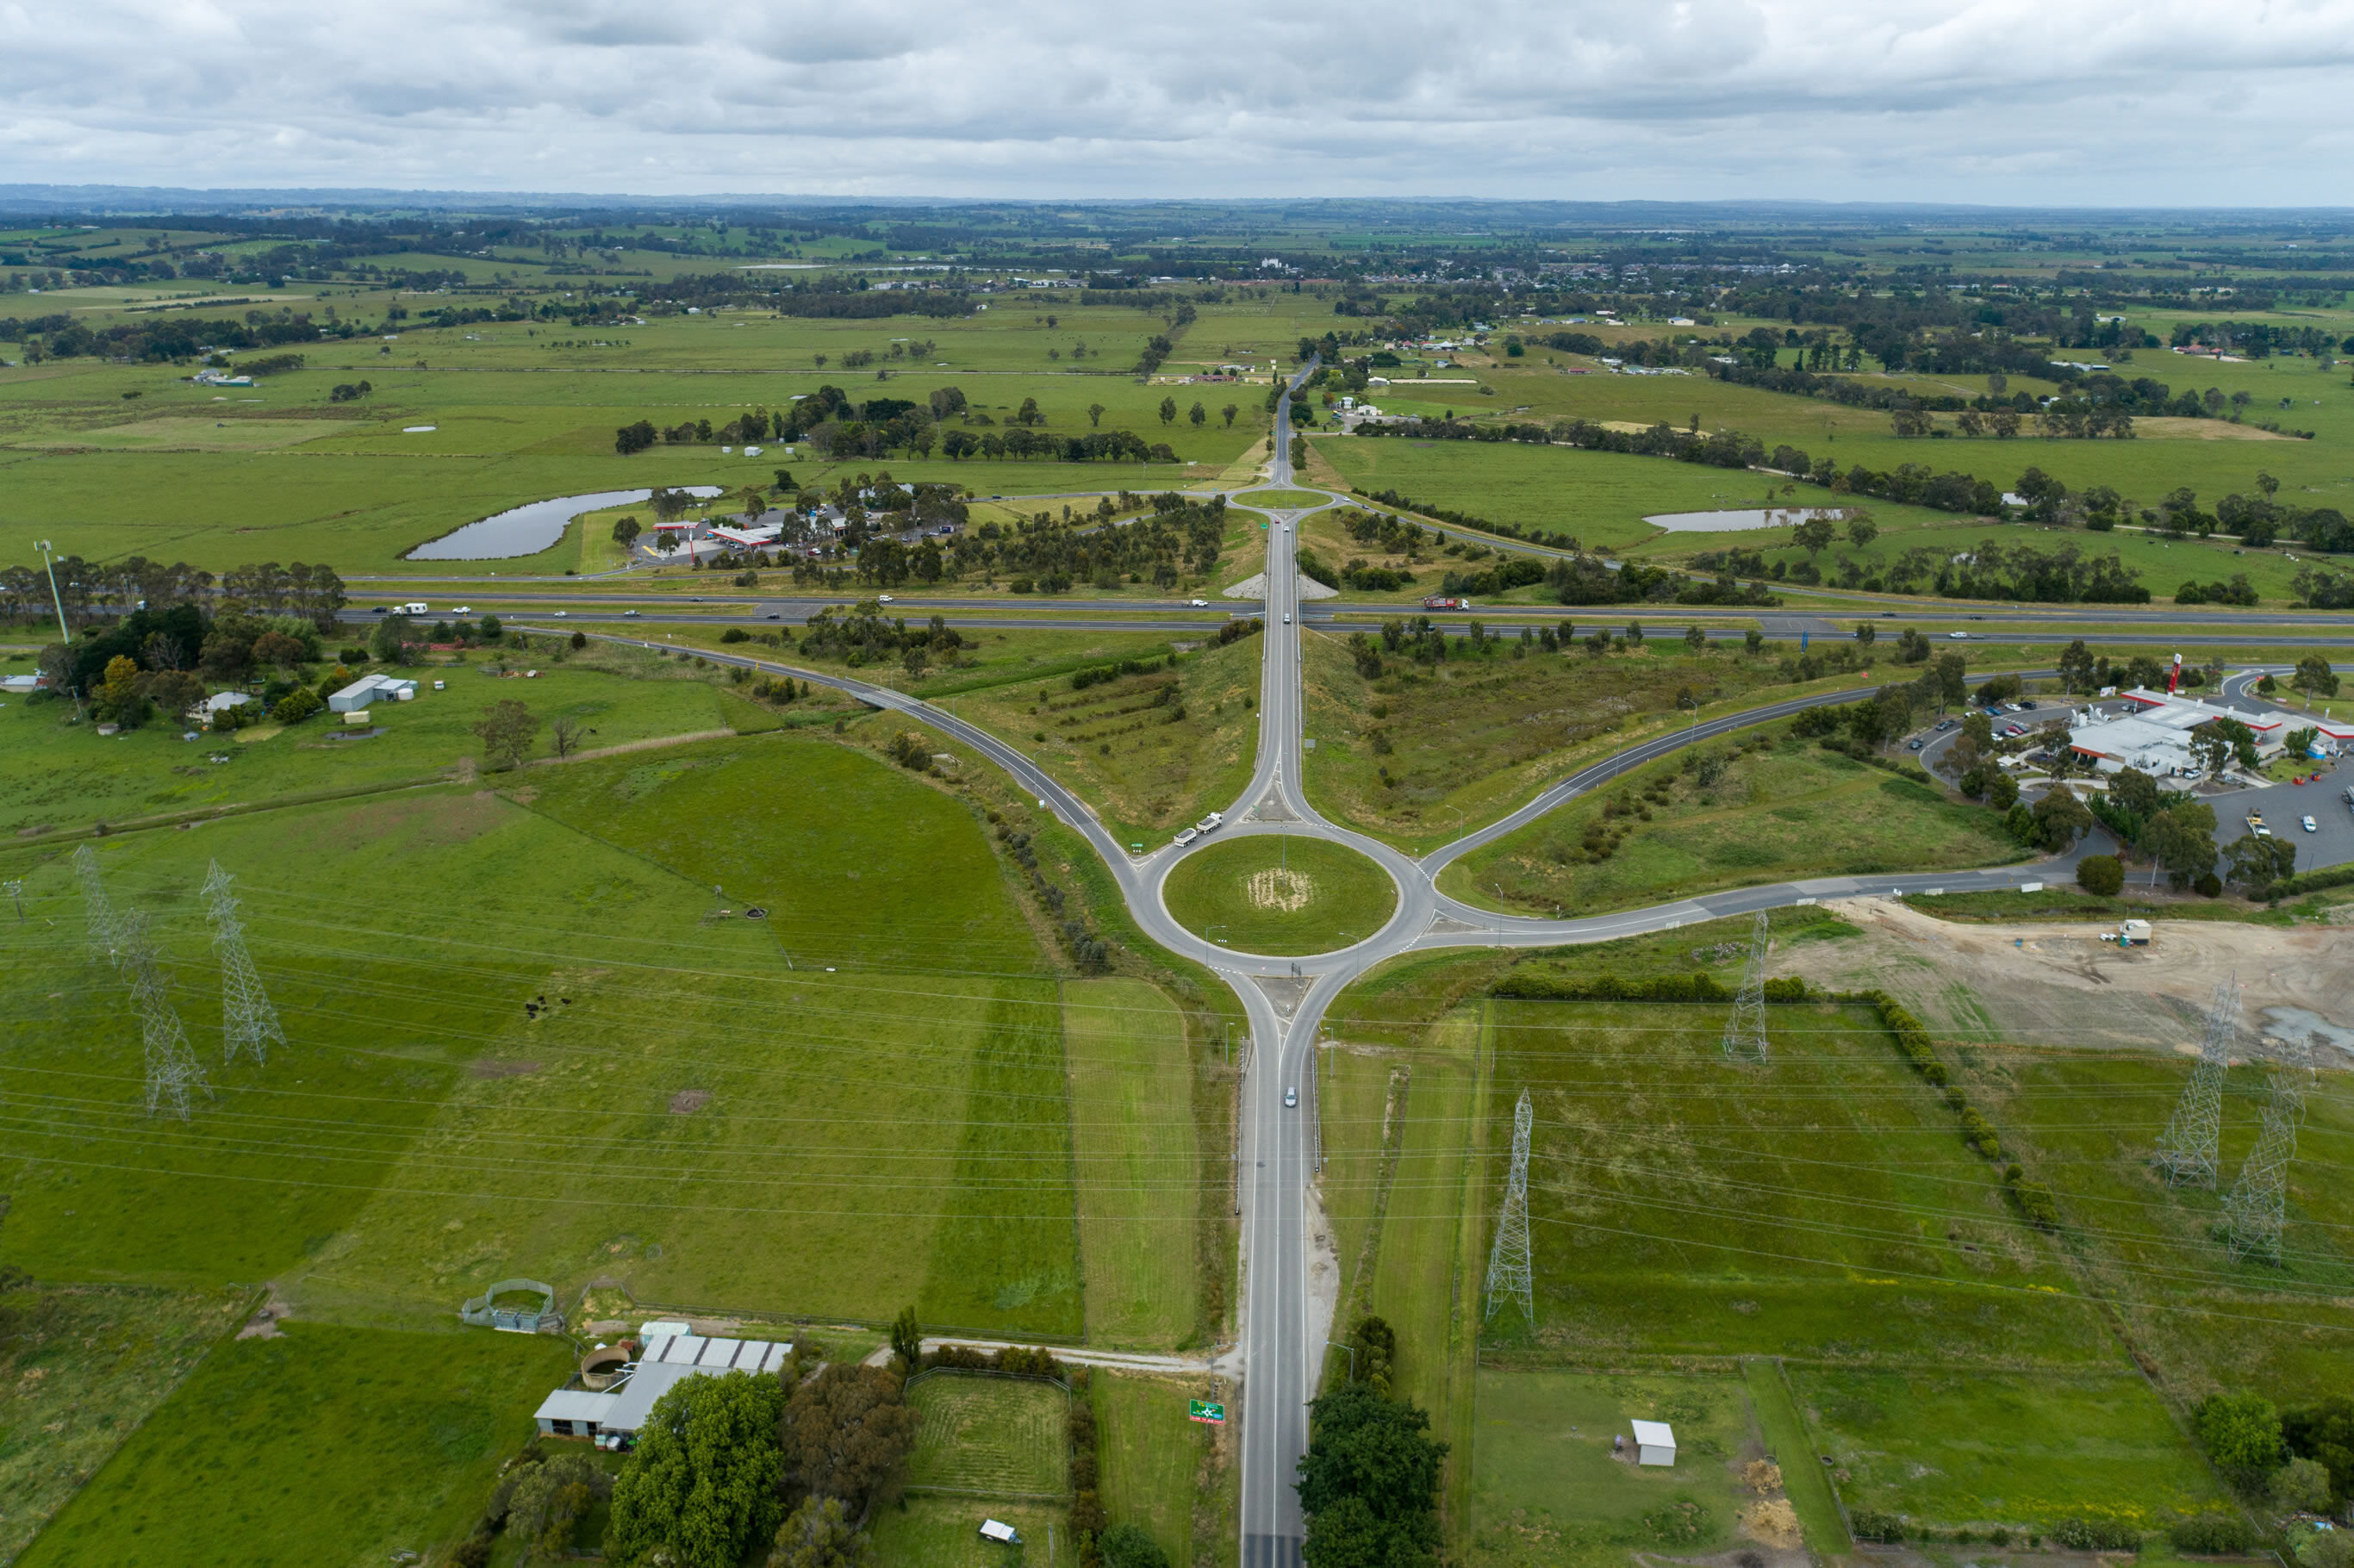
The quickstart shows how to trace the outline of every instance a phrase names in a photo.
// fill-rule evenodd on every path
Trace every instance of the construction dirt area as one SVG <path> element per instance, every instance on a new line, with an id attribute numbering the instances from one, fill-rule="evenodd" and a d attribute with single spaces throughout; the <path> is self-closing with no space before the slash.
<path id="1" fill-rule="evenodd" d="M 2084 922 L 1956 923 L 1932 917 L 1894 898 L 1829 900 L 1824 906 L 1861 929 L 1857 935 L 1795 945 L 1774 954 L 1769 969 L 1840 990 L 1883 989 L 1919 1014 L 1941 1038 L 2020 1044 L 2173 1050 L 2195 1054 L 2216 986 L 2235 974 L 2241 987 L 2242 1049 L 2250 1054 L 2300 1033 L 2314 1043 L 2316 1066 L 2354 1068 L 2354 1000 L 2344 981 L 2354 969 L 2354 926 L 2267 927 L 2221 920 L 2158 920 L 2150 945 L 2124 948 L 2100 938 L 2101 926 Z"/>

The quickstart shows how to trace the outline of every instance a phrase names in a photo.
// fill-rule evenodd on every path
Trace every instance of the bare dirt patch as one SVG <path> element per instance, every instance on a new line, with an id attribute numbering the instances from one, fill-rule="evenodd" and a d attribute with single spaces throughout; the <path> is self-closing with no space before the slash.
<path id="1" fill-rule="evenodd" d="M 2298 438 L 2246 425 L 2218 419 L 2162 417 L 2137 417 L 2133 423 L 2134 434 L 2139 438 L 2209 440 L 2243 440 L 2268 441 L 2295 440 Z"/>
<path id="2" fill-rule="evenodd" d="M 1314 883 L 1303 874 L 1281 868 L 1270 868 L 1254 874 L 1246 881 L 1248 895 L 1255 907 L 1295 914 L 1305 907 L 1315 896 Z"/>
<path id="3" fill-rule="evenodd" d="M 2354 963 L 2354 929 L 2331 926 L 2286 929 L 2222 921 L 2158 921 L 2151 946 L 2123 949 L 2097 939 L 2098 927 L 2085 923 L 1953 924 L 1936 919 L 1893 899 L 1841 900 L 1827 906 L 1861 929 L 1861 936 L 1833 942 L 1804 944 L 1776 955 L 1773 969 L 1842 990 L 1881 986 L 1925 1018 L 1937 1033 L 1959 1038 L 2031 1044 L 2105 1045 L 2195 1052 L 2215 985 L 2235 972 L 2242 987 L 2243 1035 L 2252 1046 L 2261 1036 L 2258 1021 L 2269 1007 L 2302 1008 L 2342 1027 L 2354 1026 L 2354 1011 L 2340 980 Z"/>
<path id="4" fill-rule="evenodd" d="M 684 1089 L 674 1094 L 669 1103 L 669 1109 L 673 1115 L 689 1115 L 705 1106 L 712 1097 L 710 1092 L 699 1089 Z"/>

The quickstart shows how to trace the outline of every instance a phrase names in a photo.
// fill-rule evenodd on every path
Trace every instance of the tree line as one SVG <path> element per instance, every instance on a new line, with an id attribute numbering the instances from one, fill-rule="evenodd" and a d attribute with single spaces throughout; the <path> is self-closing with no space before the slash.
<path id="1" fill-rule="evenodd" d="M 56 559 L 52 567 L 13 566 L 0 569 L 0 618 L 26 622 L 51 619 L 60 606 L 69 627 L 130 613 L 143 605 L 151 610 L 178 604 L 301 616 L 325 630 L 348 601 L 341 577 L 326 565 L 261 563 L 233 567 L 218 576 L 179 563 L 165 565 L 137 555 L 115 562 L 94 562 L 71 555 Z"/>

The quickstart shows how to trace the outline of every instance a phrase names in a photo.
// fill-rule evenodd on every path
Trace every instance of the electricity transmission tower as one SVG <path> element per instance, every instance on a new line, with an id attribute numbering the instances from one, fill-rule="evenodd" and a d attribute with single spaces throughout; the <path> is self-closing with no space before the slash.
<path id="1" fill-rule="evenodd" d="M 113 911 L 102 883 L 97 857 L 86 842 L 77 848 L 71 861 L 84 896 L 89 944 L 93 956 L 117 962 L 122 940 L 122 920 Z"/>
<path id="2" fill-rule="evenodd" d="M 2229 1245 L 2235 1257 L 2280 1263 L 2286 1171 L 2295 1156 L 2296 1135 L 2312 1075 L 2310 1037 L 2300 1033 L 2285 1046 L 2285 1055 L 2274 1065 L 2259 1137 L 2223 1205 Z"/>
<path id="3" fill-rule="evenodd" d="M 1527 1198 L 1527 1176 L 1533 1108 L 1525 1088 L 1517 1102 L 1511 1163 L 1506 1200 L 1498 1225 L 1484 1287 L 1487 1302 L 1485 1317 L 1491 1319 L 1501 1302 L 1508 1298 L 1518 1302 L 1529 1324 L 1533 1328 L 1532 1254 Z"/>
<path id="4" fill-rule="evenodd" d="M 1762 909 L 1755 915 L 1751 948 L 1743 982 L 1722 1041 L 1723 1053 L 1729 1060 L 1766 1062 L 1768 1053 L 1763 991 L 1768 937 L 1768 925 L 1766 914 Z"/>
<path id="5" fill-rule="evenodd" d="M 2211 1188 L 2217 1186 L 2221 1091 L 2225 1075 L 2230 1048 L 2236 1039 L 2239 995 L 2235 973 L 2216 988 L 2198 1064 L 2158 1143 L 2157 1160 L 2170 1185 L 2192 1182 Z"/>
<path id="6" fill-rule="evenodd" d="M 222 964 L 224 1024 L 224 1063 L 233 1064 L 241 1052 L 249 1052 L 258 1065 L 265 1064 L 268 1044 L 286 1045 L 286 1038 L 247 948 L 231 876 L 214 861 L 202 891 L 214 933 L 212 941 Z"/>
<path id="7" fill-rule="evenodd" d="M 164 975 L 143 916 L 134 911 L 119 922 L 120 964 L 140 1012 L 144 1052 L 146 1105 L 150 1116 L 162 1112 L 187 1120 L 192 1094 L 210 1092 L 180 1020 L 168 997 L 168 980 Z"/>

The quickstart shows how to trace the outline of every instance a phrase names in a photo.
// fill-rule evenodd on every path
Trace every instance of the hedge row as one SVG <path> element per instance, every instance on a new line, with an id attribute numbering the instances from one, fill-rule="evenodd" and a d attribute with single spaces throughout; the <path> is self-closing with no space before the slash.
<path id="1" fill-rule="evenodd" d="M 1945 1091 L 1945 1101 L 1955 1113 L 1966 1145 L 1990 1163 L 2003 1159 L 1999 1131 L 1960 1089 L 1951 1086 L 1949 1072 L 1936 1055 L 1925 1023 L 1876 988 L 1840 999 L 1873 1004 L 1903 1056 L 1925 1082 Z M 2049 1188 L 2026 1179 L 2022 1166 L 2012 1160 L 2003 1166 L 2001 1181 L 2007 1196 L 2021 1217 L 2043 1231 L 2056 1230 L 2061 1219 Z"/>
<path id="2" fill-rule="evenodd" d="M 2347 865 L 2303 874 L 2284 879 L 2254 893 L 2253 896 L 2262 900 L 2277 900 L 2297 897 L 2308 893 L 2334 887 L 2354 885 L 2354 865 Z"/>
<path id="3" fill-rule="evenodd" d="M 1735 992 L 1707 974 L 1670 974 L 1628 980 L 1608 972 L 1587 980 L 1516 971 L 1491 987 L 1492 995 L 1517 1000 L 1685 1002 L 1729 1002 Z M 1767 980 L 1763 988 L 1768 1002 L 1801 1002 L 1812 997 L 1804 979 L 1787 977 Z"/>

